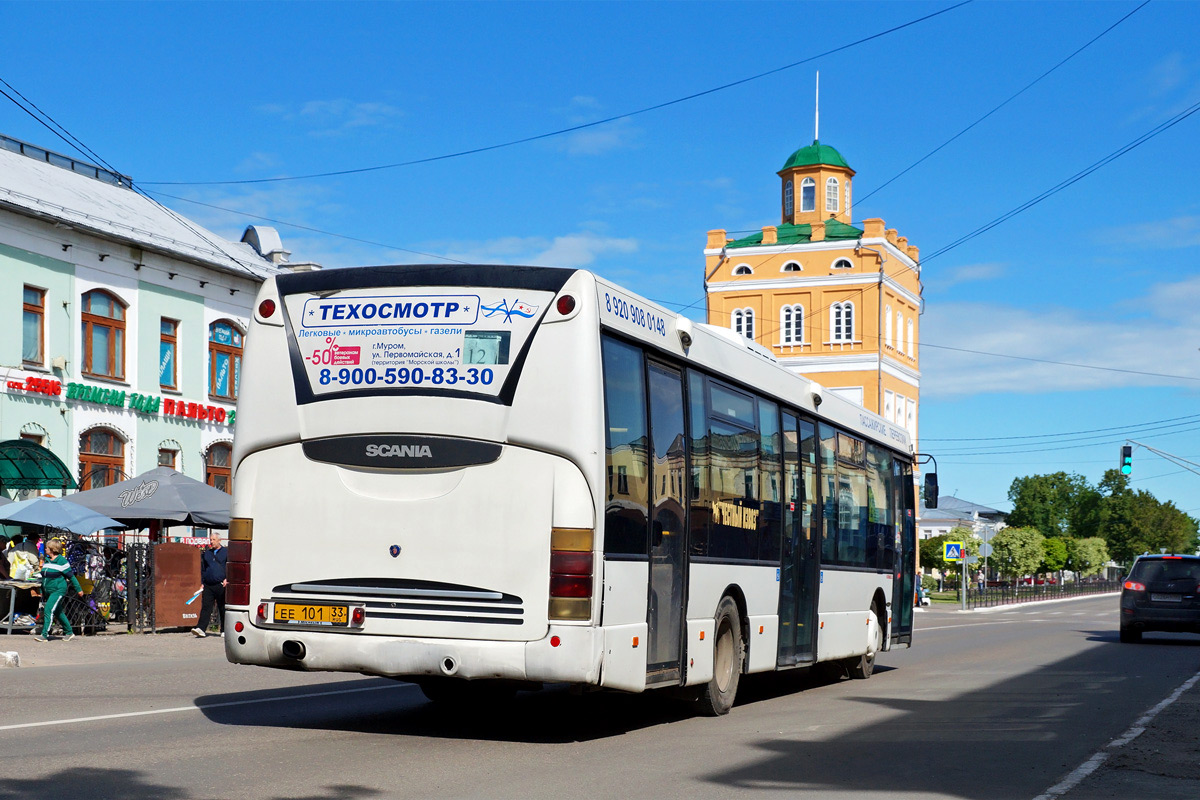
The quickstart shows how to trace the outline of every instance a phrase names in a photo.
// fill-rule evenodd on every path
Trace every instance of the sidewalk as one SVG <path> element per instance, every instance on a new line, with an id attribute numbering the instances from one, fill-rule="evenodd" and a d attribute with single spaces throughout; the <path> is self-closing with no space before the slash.
<path id="1" fill-rule="evenodd" d="M 0 631 L 0 681 L 3 675 L 4 653 L 15 652 L 19 655 L 20 669 L 124 662 L 145 659 L 176 659 L 193 658 L 202 653 L 224 658 L 224 643 L 220 636 L 212 634 L 203 639 L 196 638 L 188 631 L 176 631 L 153 634 L 126 633 L 122 628 L 89 636 L 77 635 L 70 642 L 54 636 L 49 642 L 36 642 L 30 633 L 16 633 L 9 636 Z"/>

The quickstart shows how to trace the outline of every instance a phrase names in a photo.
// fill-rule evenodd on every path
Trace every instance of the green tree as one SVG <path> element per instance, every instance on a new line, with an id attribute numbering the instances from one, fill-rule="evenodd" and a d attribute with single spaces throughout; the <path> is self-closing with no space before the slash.
<path id="1" fill-rule="evenodd" d="M 1028 476 L 1014 479 L 1007 494 L 1014 510 L 1009 514 L 1008 523 L 1014 527 L 1033 527 L 1047 537 L 1059 536 L 1083 538 L 1096 535 L 1100 520 L 1102 496 L 1083 476 L 1061 472 L 1051 474 Z"/>
<path id="2" fill-rule="evenodd" d="M 1003 574 L 1016 579 L 1026 574 L 1033 573 L 1042 562 L 1044 555 L 1044 537 L 1037 530 L 1027 527 L 1007 527 L 996 534 L 991 541 L 993 549 L 989 565 Z"/>
<path id="3" fill-rule="evenodd" d="M 1107 471 L 1099 486 L 1108 493 L 1101 505 L 1099 535 L 1104 539 L 1112 559 L 1127 564 L 1140 553 L 1165 551 L 1180 553 L 1195 553 L 1200 542 L 1200 526 L 1196 519 L 1182 512 L 1171 502 L 1163 503 L 1144 490 L 1133 491 L 1129 486 L 1129 479 L 1114 469 Z"/>
<path id="4" fill-rule="evenodd" d="M 1058 572 L 1064 568 L 1068 561 L 1069 543 L 1075 540 L 1056 536 L 1044 538 L 1043 547 L 1043 559 L 1038 569 L 1042 572 Z"/>
<path id="5" fill-rule="evenodd" d="M 957 564 L 943 560 L 944 549 L 943 544 L 950 541 L 963 541 L 967 555 L 977 555 L 980 541 L 969 528 L 959 526 L 952 529 L 949 533 L 921 540 L 920 545 L 920 566 L 924 569 L 930 569 L 945 570 L 949 568 L 957 569 Z"/>
<path id="6" fill-rule="evenodd" d="M 1088 538 L 1069 540 L 1069 547 L 1068 568 L 1083 576 L 1099 573 L 1110 558 L 1105 540 L 1097 536 Z"/>

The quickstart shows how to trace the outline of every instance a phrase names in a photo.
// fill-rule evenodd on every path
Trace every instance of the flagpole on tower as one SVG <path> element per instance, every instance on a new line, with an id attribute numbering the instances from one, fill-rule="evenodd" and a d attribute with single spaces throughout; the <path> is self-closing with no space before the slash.
<path id="1" fill-rule="evenodd" d="M 815 114 L 814 115 L 814 141 L 819 141 L 819 71 L 817 71 L 816 76 Z"/>

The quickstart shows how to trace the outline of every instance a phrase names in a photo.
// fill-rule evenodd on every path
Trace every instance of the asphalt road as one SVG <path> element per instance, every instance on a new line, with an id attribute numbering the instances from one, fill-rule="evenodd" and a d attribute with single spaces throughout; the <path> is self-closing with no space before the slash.
<path id="1" fill-rule="evenodd" d="M 688 708 L 657 695 L 573 694 L 559 687 L 522 695 L 505 710 L 464 716 L 442 714 L 409 684 L 372 678 L 273 671 L 227 664 L 219 638 L 196 640 L 185 634 L 104 636 L 38 645 L 26 637 L 0 638 L 0 649 L 21 652 L 22 667 L 0 670 L 0 800 L 52 797 L 121 798 L 438 798 L 688 797 L 953 798 L 1194 798 L 1194 779 L 1178 780 L 1177 757 L 1197 763 L 1196 743 L 1161 735 L 1183 751 L 1167 753 L 1150 737 L 1158 724 L 1198 708 L 1193 691 L 1162 705 L 1200 670 L 1200 637 L 1149 634 L 1142 646 L 1118 644 L 1115 595 L 985 612 L 921 610 L 914 648 L 883 654 L 870 681 L 821 682 L 802 672 L 746 679 L 732 714 L 718 719 L 694 717 Z M 1174 720 L 1190 732 L 1193 717 Z M 1128 739 L 1140 724 L 1148 733 Z"/>

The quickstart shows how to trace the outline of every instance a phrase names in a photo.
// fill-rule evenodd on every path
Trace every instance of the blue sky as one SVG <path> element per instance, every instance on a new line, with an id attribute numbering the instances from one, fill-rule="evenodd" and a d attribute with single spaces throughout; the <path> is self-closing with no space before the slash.
<path id="1" fill-rule="evenodd" d="M 814 71 L 821 70 L 820 135 L 856 169 L 854 219 L 880 216 L 922 250 L 926 306 L 922 321 L 921 448 L 937 456 L 943 492 L 1007 509 L 1007 489 L 1015 476 L 1064 470 L 1098 481 L 1126 437 L 1200 463 L 1200 114 L 1194 114 L 1029 210 L 935 258 L 933 253 L 1110 155 L 1200 102 L 1200 3 L 974 3 L 804 64 L 667 107 L 560 136 L 420 165 L 308 180 L 206 185 L 364 168 L 488 147 L 644 109 L 784 67 L 953 6 L 955 2 L 815 3 L 3 3 L 7 35 L 0 76 L 111 164 L 168 205 L 234 240 L 255 215 L 272 218 L 295 259 L 337 266 L 457 259 L 586 267 L 673 308 L 701 302 L 706 230 L 750 231 L 778 220 L 778 171 L 790 153 L 813 139 Z M 1200 516 L 1200 478 L 1139 448 L 1133 484 Z M 70 153 L 48 129 L 1 97 L 0 133 Z M 876 193 L 867 195 L 990 111 L 1135 9 L 1136 13 L 945 148 Z"/>

